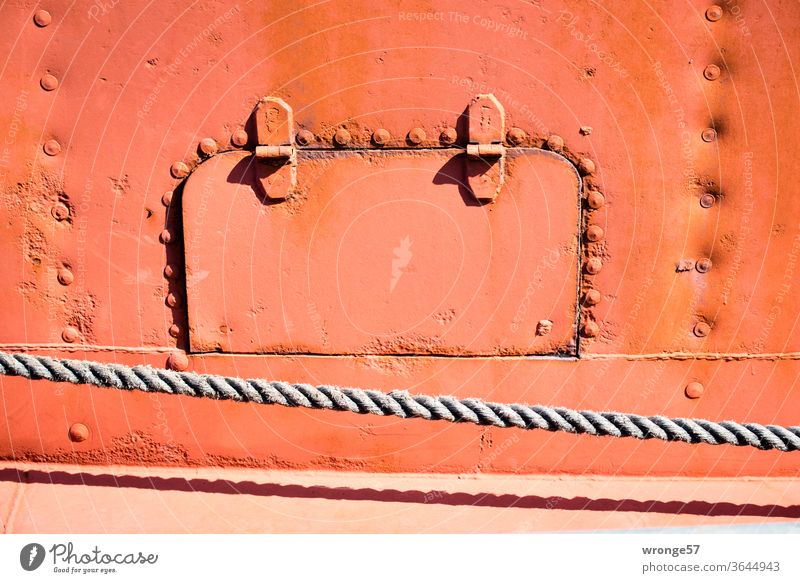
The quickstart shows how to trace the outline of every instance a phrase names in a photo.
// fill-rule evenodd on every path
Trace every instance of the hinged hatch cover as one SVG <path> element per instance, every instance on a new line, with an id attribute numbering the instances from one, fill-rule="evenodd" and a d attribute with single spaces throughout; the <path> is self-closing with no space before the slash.
<path id="1" fill-rule="evenodd" d="M 284 198 L 272 198 L 263 191 L 264 160 L 243 151 L 222 153 L 202 163 L 186 182 L 182 199 L 190 346 L 193 352 L 344 354 L 504 355 L 574 354 L 575 350 L 580 179 L 572 166 L 560 156 L 536 149 L 508 148 L 505 153 L 504 183 L 493 202 L 480 202 L 469 188 L 467 155 L 462 148 L 379 150 L 298 150 L 295 154 L 295 188 Z"/>

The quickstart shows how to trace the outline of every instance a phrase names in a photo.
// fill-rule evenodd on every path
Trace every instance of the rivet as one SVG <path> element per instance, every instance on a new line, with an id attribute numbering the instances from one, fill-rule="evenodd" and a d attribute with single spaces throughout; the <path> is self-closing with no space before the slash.
<path id="1" fill-rule="evenodd" d="M 588 321 L 583 324 L 581 331 L 582 335 L 588 338 L 592 338 L 596 337 L 599 333 L 599 327 L 594 321 Z"/>
<path id="2" fill-rule="evenodd" d="M 202 154 L 208 156 L 212 156 L 217 153 L 218 147 L 216 142 L 213 138 L 207 137 L 202 139 L 199 143 L 198 148 Z"/>
<path id="3" fill-rule="evenodd" d="M 43 149 L 46 154 L 50 156 L 54 156 L 58 155 L 61 151 L 61 147 L 57 140 L 53 139 L 46 141 L 43 146 Z"/>
<path id="4" fill-rule="evenodd" d="M 81 423 L 76 423 L 71 425 L 68 431 L 68 436 L 71 442 L 81 442 L 86 441 L 89 437 L 90 432 L 88 428 L 85 424 Z"/>
<path id="5" fill-rule="evenodd" d="M 341 128 L 335 132 L 333 139 L 336 145 L 341 146 L 346 146 L 351 142 L 352 138 L 350 133 L 348 130 Z"/>
<path id="6" fill-rule="evenodd" d="M 712 261 L 708 258 L 704 258 L 697 261 L 695 265 L 696 270 L 701 273 L 707 273 L 711 269 L 712 265 Z"/>
<path id="7" fill-rule="evenodd" d="M 57 279 L 60 284 L 64 286 L 68 286 L 72 284 L 74 280 L 74 276 L 72 272 L 69 268 L 63 266 L 57 270 Z"/>
<path id="8" fill-rule="evenodd" d="M 310 144 L 315 141 L 314 134 L 310 131 L 305 129 L 301 129 L 297 134 L 295 138 L 297 144 L 301 146 L 306 146 Z"/>
<path id="9" fill-rule="evenodd" d="M 439 139 L 442 144 L 446 145 L 450 145 L 456 142 L 457 138 L 457 131 L 451 127 L 447 127 L 440 132 Z"/>
<path id="10" fill-rule="evenodd" d="M 579 130 L 579 131 L 582 135 L 587 136 L 591 134 L 593 130 L 594 129 L 590 126 L 581 126 Z"/>
<path id="11" fill-rule="evenodd" d="M 543 336 L 549 334 L 552 330 L 553 322 L 549 320 L 544 319 L 537 322 L 536 333 L 537 336 Z"/>
<path id="12" fill-rule="evenodd" d="M 721 71 L 719 67 L 714 64 L 709 64 L 704 70 L 704 77 L 709 80 L 715 80 L 719 78 Z"/>
<path id="13" fill-rule="evenodd" d="M 173 279 L 171 278 L 175 277 L 176 273 L 175 267 L 171 264 L 167 264 L 164 268 L 163 273 L 164 277 L 168 279 Z"/>
<path id="14" fill-rule="evenodd" d="M 602 262 L 600 258 L 596 257 L 590 257 L 586 262 L 584 268 L 587 273 L 592 275 L 596 274 L 600 272 L 602 268 Z"/>
<path id="15" fill-rule="evenodd" d="M 717 137 L 716 131 L 712 128 L 706 128 L 702 133 L 702 137 L 703 141 L 708 142 L 714 142 Z"/>
<path id="16" fill-rule="evenodd" d="M 598 209 L 603 207 L 605 202 L 604 194 L 598 191 L 593 190 L 588 193 L 586 198 L 588 206 L 593 209 Z"/>
<path id="17" fill-rule="evenodd" d="M 160 234 L 160 239 L 161 243 L 166 244 L 170 243 L 172 240 L 172 234 L 168 229 L 164 229 Z"/>
<path id="18" fill-rule="evenodd" d="M 706 208 L 711 208 L 714 204 L 716 200 L 713 194 L 705 193 L 700 198 L 700 203 L 701 207 Z"/>
<path id="19" fill-rule="evenodd" d="M 699 398 L 703 395 L 704 391 L 704 386 L 700 383 L 695 381 L 687 384 L 685 388 L 685 396 L 691 399 L 695 399 Z"/>
<path id="20" fill-rule="evenodd" d="M 179 336 L 180 332 L 180 328 L 178 325 L 174 324 L 169 327 L 168 332 L 171 337 L 176 338 Z"/>
<path id="21" fill-rule="evenodd" d="M 554 135 L 549 136 L 546 142 L 547 146 L 550 150 L 557 151 L 561 150 L 564 146 L 564 140 L 559 136 L 554 134 Z"/>
<path id="22" fill-rule="evenodd" d="M 602 298 L 602 294 L 598 290 L 594 289 L 588 289 L 584 294 L 583 303 L 588 306 L 592 306 L 596 305 L 600 302 Z"/>
<path id="23" fill-rule="evenodd" d="M 180 371 L 186 371 L 189 367 L 189 359 L 187 355 L 183 352 L 174 352 L 169 355 L 167 362 L 168 367 L 173 370 Z"/>
<path id="24" fill-rule="evenodd" d="M 591 159 L 587 158 L 581 158 L 578 163 L 578 167 L 581 173 L 586 175 L 593 174 L 596 168 L 594 163 Z"/>
<path id="25" fill-rule="evenodd" d="M 52 16 L 48 11 L 44 10 L 38 10 L 34 15 L 34 21 L 36 25 L 43 28 L 51 24 L 52 20 Z"/>
<path id="26" fill-rule="evenodd" d="M 372 137 L 373 143 L 377 146 L 384 146 L 388 142 L 390 138 L 390 134 L 387 130 L 383 128 L 379 128 L 373 132 Z"/>
<path id="27" fill-rule="evenodd" d="M 69 343 L 73 343 L 77 342 L 80 338 L 80 333 L 75 327 L 68 326 L 63 329 L 61 335 L 63 341 Z"/>
<path id="28" fill-rule="evenodd" d="M 242 129 L 238 129 L 233 132 L 231 138 L 231 142 L 234 146 L 241 147 L 245 146 L 248 142 L 248 135 L 246 131 Z"/>
<path id="29" fill-rule="evenodd" d="M 712 5 L 706 10 L 705 14 L 707 19 L 712 22 L 715 22 L 720 20 L 723 14 L 722 8 L 717 5 Z"/>
<path id="30" fill-rule="evenodd" d="M 525 140 L 527 136 L 523 129 L 516 127 L 512 127 L 507 133 L 507 140 L 511 145 L 516 146 L 522 144 Z"/>
<path id="31" fill-rule="evenodd" d="M 173 177 L 178 178 L 182 178 L 188 175 L 189 171 L 189 168 L 187 164 L 181 161 L 175 161 L 171 166 L 170 171 Z"/>
<path id="32" fill-rule="evenodd" d="M 422 128 L 416 127 L 409 131 L 407 138 L 408 142 L 414 145 L 418 145 L 422 143 L 426 138 L 426 133 Z"/>
<path id="33" fill-rule="evenodd" d="M 54 218 L 59 221 L 63 221 L 69 218 L 70 214 L 69 208 L 64 204 L 59 202 L 54 205 L 51 210 L 51 213 Z"/>
<path id="34" fill-rule="evenodd" d="M 178 306 L 179 304 L 179 300 L 177 296 L 173 293 L 169 293 L 166 297 L 165 302 L 168 307 L 174 308 Z"/>
<path id="35" fill-rule="evenodd" d="M 693 333 L 698 337 L 706 337 L 710 333 L 711 329 L 708 323 L 704 322 L 698 322 L 693 329 Z"/>
<path id="36" fill-rule="evenodd" d="M 51 74 L 46 74 L 40 79 L 40 84 L 43 89 L 47 91 L 53 91 L 58 87 L 59 83 L 57 78 Z"/>
<path id="37" fill-rule="evenodd" d="M 592 242 L 596 242 L 602 240 L 604 236 L 604 232 L 602 228 L 596 225 L 589 225 L 586 230 L 586 237 L 587 241 Z"/>
<path id="38" fill-rule="evenodd" d="M 166 191 L 162 196 L 161 200 L 162 204 L 166 207 L 168 207 L 171 205 L 173 197 L 173 191 Z"/>

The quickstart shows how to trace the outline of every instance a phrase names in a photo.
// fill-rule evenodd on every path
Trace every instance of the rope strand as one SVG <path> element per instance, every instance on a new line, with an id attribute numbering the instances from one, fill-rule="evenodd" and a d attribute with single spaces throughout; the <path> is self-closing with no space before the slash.
<path id="1" fill-rule="evenodd" d="M 4 375 L 113 388 L 247 402 L 408 418 L 417 418 L 530 430 L 539 429 L 597 436 L 628 437 L 698 444 L 748 446 L 764 450 L 800 451 L 800 426 L 787 427 L 730 421 L 714 422 L 703 419 L 668 418 L 661 416 L 643 416 L 629 413 L 584 411 L 538 405 L 492 403 L 473 398 L 460 399 L 450 396 L 411 395 L 406 391 L 395 390 L 388 393 L 357 388 L 237 378 L 160 369 L 147 366 L 129 366 L 24 354 L 0 353 L 0 375 Z"/>

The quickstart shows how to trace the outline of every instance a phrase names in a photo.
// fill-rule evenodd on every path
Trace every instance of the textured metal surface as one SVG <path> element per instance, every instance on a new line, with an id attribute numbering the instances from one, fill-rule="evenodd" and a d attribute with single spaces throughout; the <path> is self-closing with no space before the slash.
<path id="1" fill-rule="evenodd" d="M 62 354 L 83 354 L 128 362 L 170 363 L 174 368 L 388 388 L 425 388 L 427 392 L 474 394 L 473 386 L 495 387 L 483 398 L 793 425 L 798 420 L 798 274 L 800 198 L 794 195 L 799 132 L 797 66 L 800 9 L 795 2 L 725 1 L 718 15 L 707 3 L 582 2 L 480 3 L 446 1 L 379 4 L 369 2 L 175 3 L 99 3 L 87 1 L 46 5 L 4 4 L 0 12 L 0 262 L 0 344 Z M 184 179 L 211 152 L 256 147 L 251 111 L 260 98 L 272 94 L 292 104 L 297 147 L 313 149 L 466 147 L 466 103 L 480 93 L 493 93 L 506 109 L 506 146 L 544 148 L 563 155 L 581 172 L 584 186 L 578 360 L 373 358 L 273 356 L 185 356 L 190 344 L 187 289 L 197 282 L 184 276 Z M 491 471 L 704 475 L 796 475 L 797 463 L 769 454 L 686 446 L 681 455 L 659 444 L 592 444 L 570 436 L 522 437 L 512 448 L 499 448 L 498 437 L 479 429 L 369 424 L 301 412 L 260 412 L 230 404 L 198 404 L 1 379 L 3 413 L 0 452 L 3 457 L 103 462 L 221 464 L 468 472 L 491 454 Z M 557 316 L 539 315 L 531 301 L 529 326 L 562 338 Z M 85 423 L 89 439 L 69 442 L 69 426 Z M 700 398 L 686 398 L 689 382 L 703 384 Z M 224 296 L 246 303 L 238 289 Z"/>

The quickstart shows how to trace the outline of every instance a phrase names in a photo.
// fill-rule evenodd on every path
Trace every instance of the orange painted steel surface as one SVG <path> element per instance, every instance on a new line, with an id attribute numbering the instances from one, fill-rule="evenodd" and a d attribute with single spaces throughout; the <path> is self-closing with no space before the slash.
<path id="1" fill-rule="evenodd" d="M 4 5 L 0 10 L 0 135 L 0 262 L 0 347 L 136 364 L 171 365 L 200 372 L 473 396 L 500 401 L 792 425 L 800 419 L 797 255 L 800 251 L 800 206 L 794 175 L 800 141 L 797 71 L 800 8 L 795 2 L 723 2 L 721 19 L 707 16 L 708 2 L 671 3 L 591 2 L 473 3 L 438 1 L 382 4 L 370 2 L 152 3 L 145 7 L 97 2 Z M 350 469 L 367 471 L 569 473 L 682 476 L 795 476 L 800 468 L 796 455 L 729 447 L 694 446 L 372 418 L 130 393 L 0 377 L 0 456 L 8 459 L 70 462 Z M 471 208 L 453 184 L 424 179 L 469 143 L 468 104 L 478 94 L 493 94 L 504 109 L 506 136 L 489 150 L 542 149 L 533 159 L 575 168 L 582 178 L 578 191 L 572 169 L 540 170 L 539 163 L 505 165 L 506 181 L 494 202 Z M 258 144 L 254 109 L 266 95 L 291 105 L 299 187 L 313 174 L 304 205 L 291 198 L 264 206 L 251 187 L 209 170 L 251 157 Z M 363 208 L 348 200 L 324 231 L 331 241 L 318 252 L 309 236 L 321 214 L 308 208 L 335 199 L 336 187 L 363 200 Z M 396 270 L 403 300 L 399 314 L 386 301 L 397 253 L 412 218 L 429 230 L 410 235 L 413 257 Z M 273 261 L 284 261 L 292 280 L 310 278 L 314 290 L 289 287 L 290 331 L 272 294 L 287 277 Z M 429 341 L 442 301 L 462 328 L 440 351 Z M 507 213 L 515 201 L 535 226 L 491 224 L 491 233 L 460 223 Z M 429 213 L 382 212 L 379 205 L 404 195 L 438 203 Z M 431 312 L 417 343 L 406 346 L 380 339 Z M 191 241 L 205 172 L 212 184 L 205 234 Z M 381 178 L 380 165 L 396 158 L 416 161 L 394 178 Z M 347 250 L 339 271 L 335 246 L 352 244 L 364 251 Z M 349 315 L 332 296 L 337 274 Z M 573 353 L 574 358 L 528 358 L 518 354 Z M 457 301 L 448 305 L 446 278 L 456 282 Z M 502 254 L 488 247 L 501 232 Z M 558 261 L 549 261 L 549 244 L 559 247 Z M 490 278 L 485 287 L 475 282 L 483 269 Z M 268 217 L 283 216 L 272 233 Z M 452 275 L 464 257 L 464 277 Z M 290 247 L 275 246 L 286 232 Z"/>

